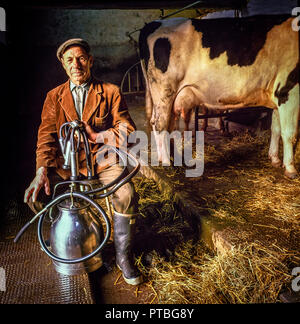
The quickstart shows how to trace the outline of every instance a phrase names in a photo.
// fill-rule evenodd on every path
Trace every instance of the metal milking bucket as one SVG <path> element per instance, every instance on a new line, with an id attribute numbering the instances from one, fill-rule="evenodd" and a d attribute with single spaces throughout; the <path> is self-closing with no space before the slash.
<path id="1" fill-rule="evenodd" d="M 65 200 L 57 205 L 58 213 L 52 222 L 50 230 L 50 251 L 55 255 L 65 259 L 78 259 L 90 254 L 101 244 L 104 239 L 104 232 L 100 221 L 99 221 L 88 203 L 77 204 L 77 206 L 72 206 L 70 200 Z M 68 275 L 78 274 L 91 272 L 97 270 L 102 264 L 101 252 L 85 261 L 69 264 L 54 260 L 53 263 L 57 272 Z"/>

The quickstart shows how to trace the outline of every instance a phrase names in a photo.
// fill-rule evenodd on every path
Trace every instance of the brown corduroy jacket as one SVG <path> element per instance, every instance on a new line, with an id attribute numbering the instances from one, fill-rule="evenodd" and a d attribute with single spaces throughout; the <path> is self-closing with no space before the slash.
<path id="1" fill-rule="evenodd" d="M 69 170 L 61 169 L 64 162 L 58 141 L 60 128 L 63 123 L 79 119 L 74 103 L 70 88 L 70 81 L 69 81 L 48 92 L 44 104 L 41 117 L 41 123 L 39 127 L 36 154 L 36 170 L 42 166 L 55 169 L 58 174 L 66 180 L 70 175 Z M 121 93 L 118 86 L 108 83 L 103 82 L 93 78 L 88 94 L 82 116 L 82 120 L 91 125 L 96 132 L 108 132 L 115 135 L 117 147 L 120 136 L 119 125 L 122 124 L 126 126 L 128 135 L 136 129 L 135 125 L 129 114 L 127 106 Z M 79 155 L 79 171 L 86 176 L 85 157 L 84 151 L 82 148 Z M 103 144 L 91 144 L 91 150 L 94 154 L 94 161 L 96 161 L 96 153 Z M 95 171 L 98 173 L 108 165 L 98 164 Z"/>

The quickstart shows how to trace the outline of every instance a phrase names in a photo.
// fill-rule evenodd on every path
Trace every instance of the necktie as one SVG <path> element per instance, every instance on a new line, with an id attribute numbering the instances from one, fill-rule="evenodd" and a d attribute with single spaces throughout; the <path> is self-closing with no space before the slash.
<path id="1" fill-rule="evenodd" d="M 81 120 L 82 117 L 83 107 L 83 88 L 81 86 L 77 86 L 76 89 L 76 109 Z"/>

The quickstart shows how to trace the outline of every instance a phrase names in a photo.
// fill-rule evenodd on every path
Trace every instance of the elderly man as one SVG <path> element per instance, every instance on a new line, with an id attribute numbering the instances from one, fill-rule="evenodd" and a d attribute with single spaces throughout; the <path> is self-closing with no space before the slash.
<path id="1" fill-rule="evenodd" d="M 68 40 L 57 49 L 57 56 L 69 78 L 67 82 L 57 87 L 48 93 L 44 103 L 38 135 L 36 155 L 36 175 L 25 193 L 24 200 L 30 206 L 33 211 L 37 211 L 37 203 L 44 194 L 40 189 L 44 189 L 46 195 L 50 195 L 50 189 L 57 180 L 59 174 L 61 180 L 69 178 L 71 172 L 62 168 L 64 162 L 57 139 L 60 127 L 63 123 L 77 119 L 81 120 L 84 124 L 91 144 L 91 152 L 96 153 L 103 144 L 103 139 L 112 137 L 116 139 L 116 146 L 120 144 L 122 138 L 135 130 L 135 126 L 130 116 L 125 102 L 117 86 L 97 80 L 91 74 L 91 68 L 93 64 L 93 57 L 90 53 L 90 46 L 85 40 L 77 38 Z M 114 239 L 116 254 L 116 264 L 120 268 L 127 283 L 136 285 L 142 282 L 142 276 L 134 264 L 134 259 L 132 251 L 135 222 L 138 210 L 138 199 L 133 184 L 129 182 L 117 190 L 112 198 L 114 213 L 113 217 Z M 96 164 L 95 172 L 98 176 L 101 183 L 105 184 L 109 183 L 123 171 L 117 162 L 110 165 Z M 79 169 L 80 173 L 86 175 L 84 152 L 81 151 Z M 120 125 L 125 126 L 125 133 L 120 131 Z"/>

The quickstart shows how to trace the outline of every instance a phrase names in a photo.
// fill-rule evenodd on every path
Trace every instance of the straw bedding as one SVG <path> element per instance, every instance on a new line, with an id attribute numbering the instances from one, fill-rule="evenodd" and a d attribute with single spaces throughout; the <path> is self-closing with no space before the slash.
<path id="1" fill-rule="evenodd" d="M 140 239 L 137 250 L 138 262 L 154 292 L 152 302 L 173 304 L 200 303 L 269 303 L 278 302 L 280 292 L 291 287 L 291 269 L 300 264 L 299 250 L 300 196 L 299 179 L 292 181 L 284 178 L 282 170 L 272 168 L 267 158 L 267 153 L 269 137 L 267 132 L 262 136 L 253 136 L 247 132 L 224 138 L 221 144 L 207 142 L 205 146 L 205 173 L 201 179 L 182 179 L 183 171 L 177 168 L 164 169 L 171 182 L 179 183 L 177 190 L 190 191 L 194 199 L 201 196 L 201 207 L 204 215 L 225 221 L 231 226 L 242 224 L 257 230 L 251 241 L 244 241 L 223 253 L 215 253 L 207 248 L 198 236 L 197 227 L 184 215 L 185 211 L 180 210 L 172 196 L 159 191 L 157 185 L 153 180 L 140 177 L 136 177 L 134 181 L 140 196 L 141 219 L 137 238 Z M 296 152 L 296 166 L 299 170 L 299 146 Z"/>

